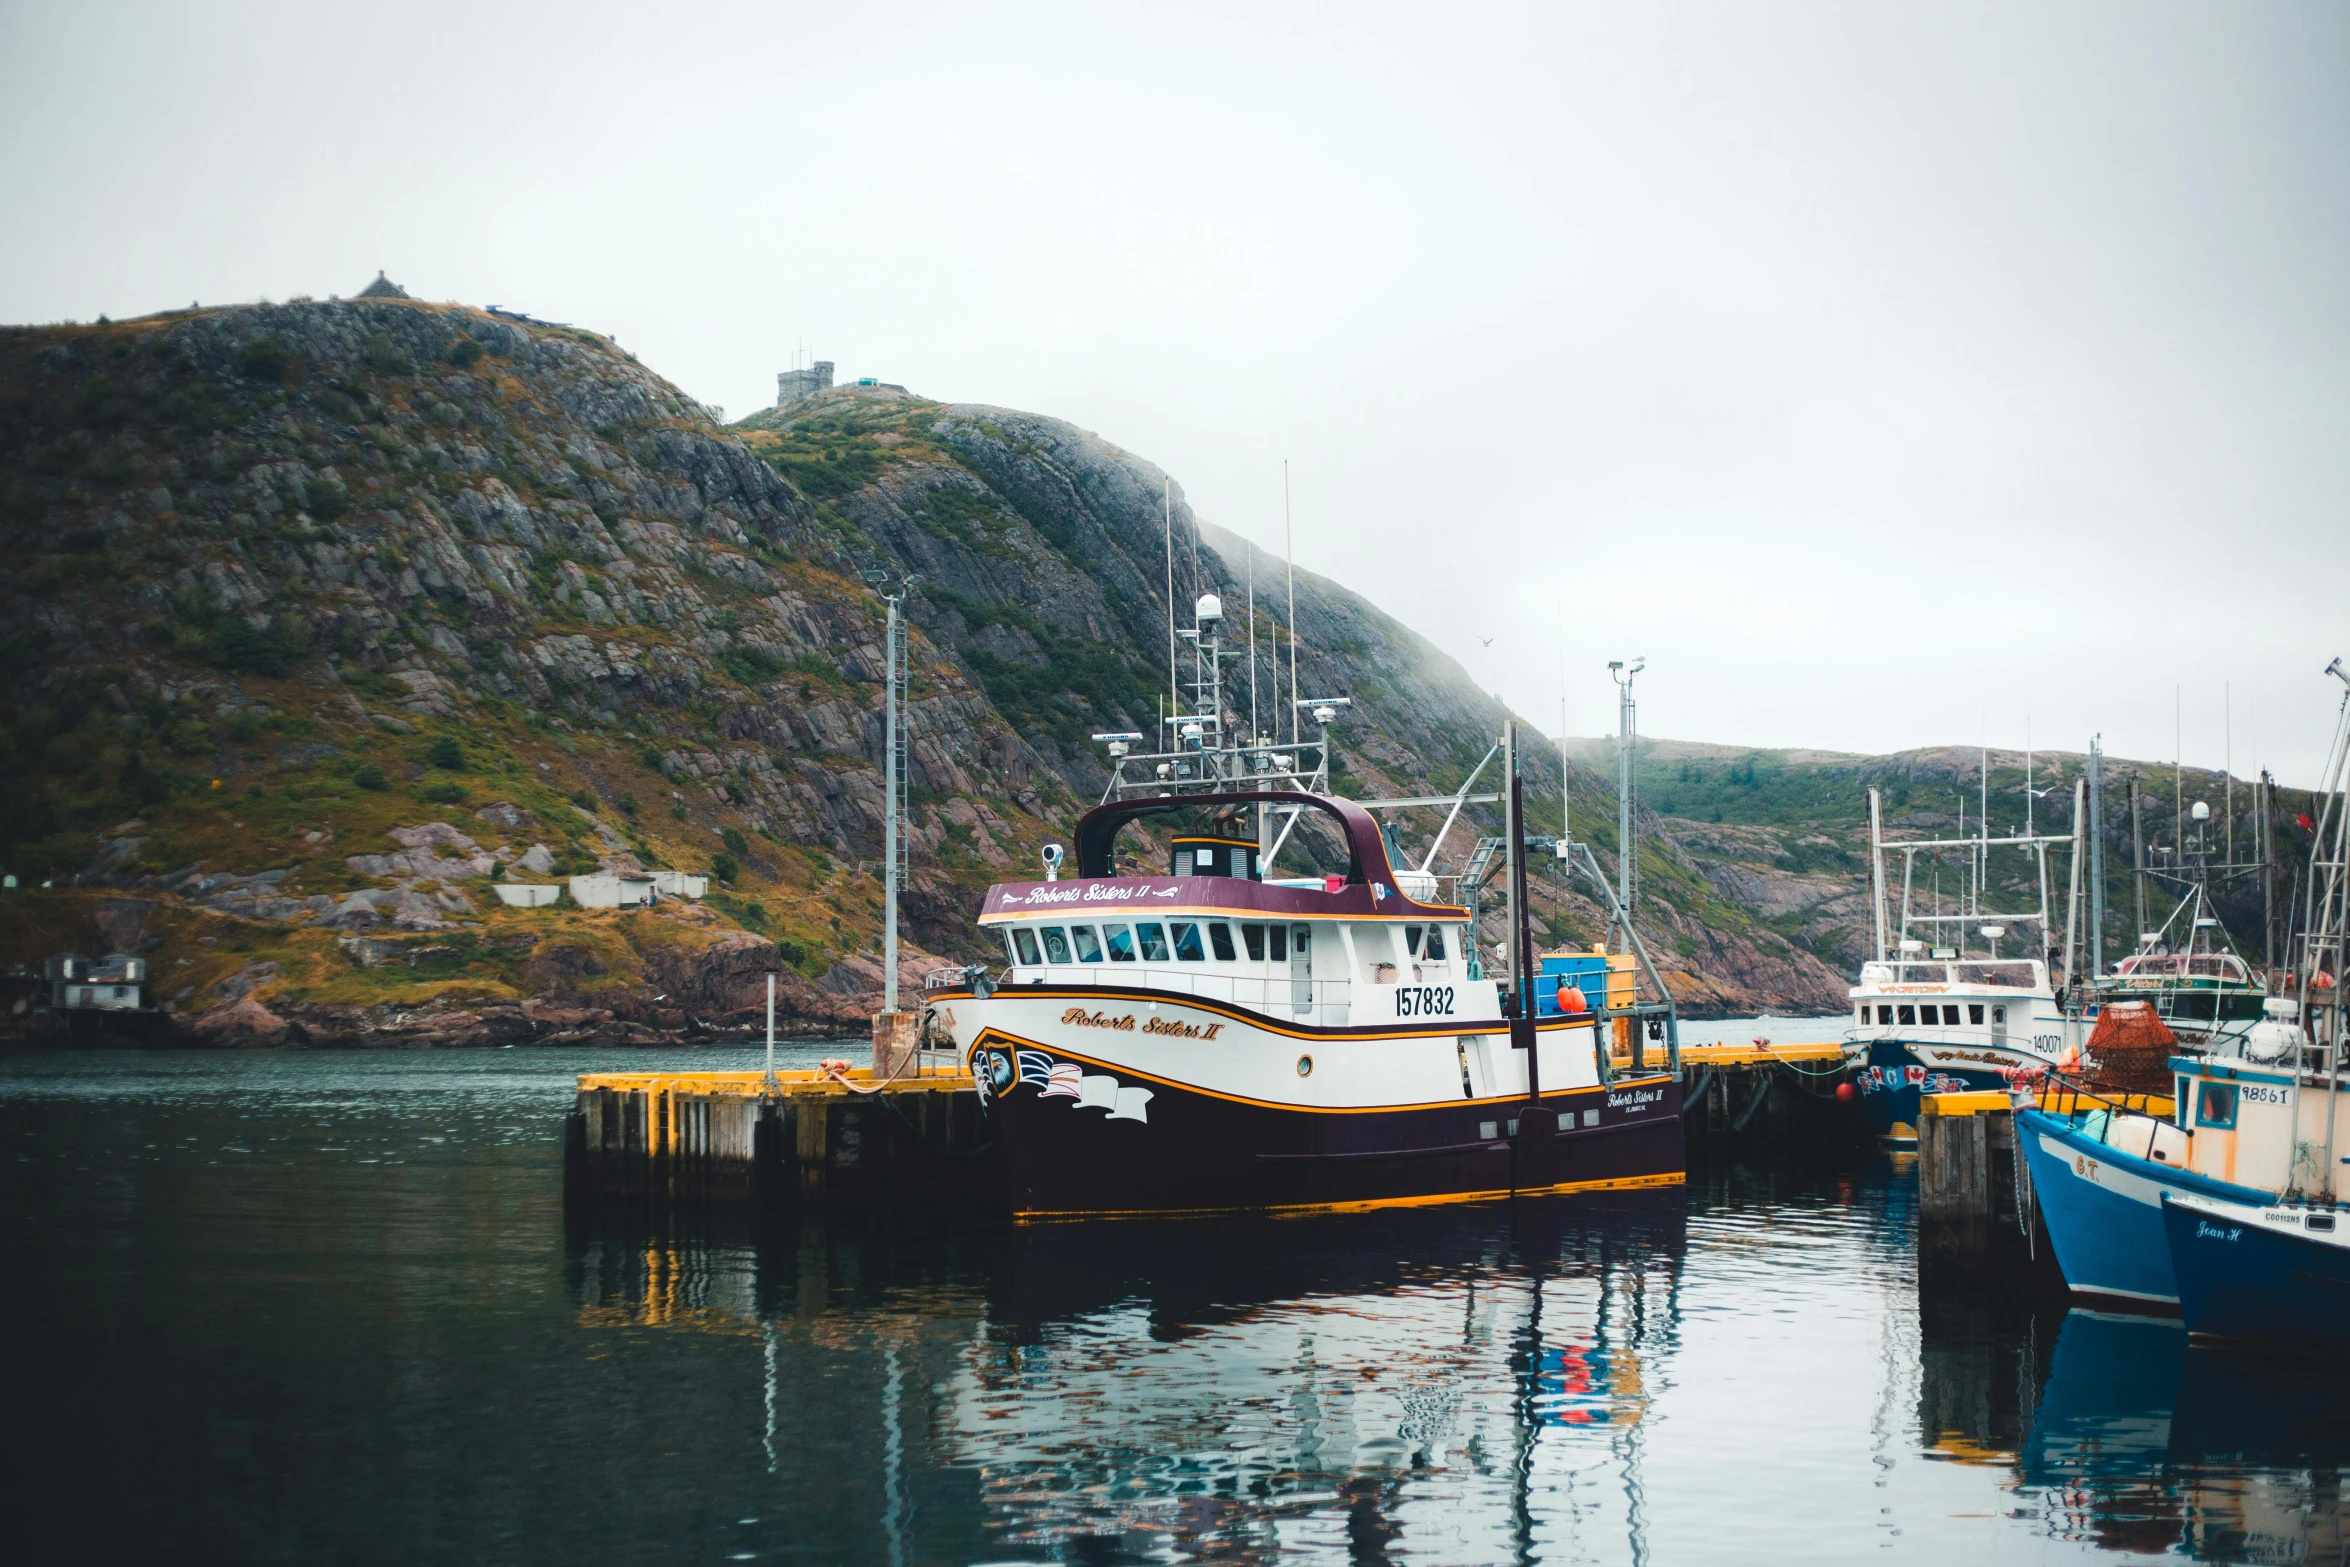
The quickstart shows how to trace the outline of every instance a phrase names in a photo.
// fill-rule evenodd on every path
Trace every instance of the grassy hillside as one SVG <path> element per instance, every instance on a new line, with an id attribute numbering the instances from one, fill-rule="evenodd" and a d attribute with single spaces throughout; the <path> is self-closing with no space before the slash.
<path id="1" fill-rule="evenodd" d="M 1740 748 L 1665 739 L 1642 739 L 1634 771 L 1642 806 L 1656 813 L 1663 832 L 1699 862 L 1722 894 L 1833 964 L 1849 970 L 1868 949 L 1866 790 L 1879 789 L 1889 838 L 1978 833 L 1985 801 L 1985 753 L 1957 746 L 1872 756 L 1811 750 Z M 2230 824 L 2231 781 L 2215 772 L 2109 756 L 2104 765 L 2107 957 L 2129 949 L 2137 919 L 2127 789 L 2137 783 L 2150 866 L 2173 867 L 2180 834 L 2178 801 L 2209 803 L 2214 858 L 2224 859 Z M 1994 834 L 2023 828 L 2029 788 L 2031 825 L 2041 833 L 2071 834 L 2074 787 L 2088 765 L 2081 752 L 1988 753 L 1988 802 Z M 2311 809 L 2307 791 L 2279 789 L 2273 829 L 2277 905 L 2289 903 L 2296 866 L 2306 862 L 2310 838 L 2297 819 Z M 2215 897 L 2221 917 L 2246 956 L 2259 960 L 2264 932 L 2261 886 L 2256 876 L 2222 880 Z M 2238 778 L 2232 784 L 2235 855 L 2240 863 L 2255 858 L 2254 781 Z M 1569 741 L 1568 752 L 1596 769 L 1613 769 L 1615 741 L 1593 738 Z M 2007 896 L 2025 897 L 2020 854 L 1993 860 Z M 2161 877 L 2148 877 L 2149 924 L 2158 924 L 2176 903 Z M 2055 871 L 2059 919 L 2067 867 L 2059 859 Z"/>

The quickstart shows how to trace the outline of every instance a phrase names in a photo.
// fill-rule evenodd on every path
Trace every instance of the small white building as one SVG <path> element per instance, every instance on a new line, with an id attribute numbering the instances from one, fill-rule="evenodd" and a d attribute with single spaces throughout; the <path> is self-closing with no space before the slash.
<path id="1" fill-rule="evenodd" d="M 492 883 L 494 890 L 503 905 L 510 907 L 543 907 L 556 903 L 563 892 L 563 885 L 555 883 L 539 884 L 508 882 Z"/>
<path id="2" fill-rule="evenodd" d="M 654 903 L 659 895 L 654 876 L 642 873 L 600 873 L 571 877 L 568 884 L 572 899 L 582 908 L 618 908 L 644 906 Z"/>
<path id="3" fill-rule="evenodd" d="M 650 873 L 659 892 L 663 895 L 699 900 L 708 893 L 708 877 L 676 871 L 657 871 Z"/>
<path id="4" fill-rule="evenodd" d="M 146 975 L 145 959 L 125 954 L 113 954 L 96 963 L 78 955 L 70 954 L 49 958 L 46 973 L 52 987 L 53 1006 L 61 1010 L 109 1010 L 132 1011 L 139 1009 Z"/>

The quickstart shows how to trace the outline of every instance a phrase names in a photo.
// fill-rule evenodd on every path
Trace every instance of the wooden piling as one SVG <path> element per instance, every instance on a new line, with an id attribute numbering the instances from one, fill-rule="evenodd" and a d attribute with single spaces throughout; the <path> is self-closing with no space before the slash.
<path id="1" fill-rule="evenodd" d="M 1919 1189 L 1918 1256 L 1921 1278 L 1988 1291 L 2033 1290 L 2061 1281 L 2031 1197 L 2028 1169 L 2020 1156 L 2012 1100 L 2004 1091 L 1921 1095 L 1917 1164 Z"/>
<path id="2" fill-rule="evenodd" d="M 865 1073 L 748 1073 L 590 1074 L 580 1077 L 565 1139 L 567 1188 L 577 1194 L 609 1198 L 649 1195 L 733 1204 L 783 1203 L 810 1206 L 863 1201 L 986 1201 L 1000 1191 L 1001 1171 L 971 1077 L 921 1074 L 880 1081 Z"/>

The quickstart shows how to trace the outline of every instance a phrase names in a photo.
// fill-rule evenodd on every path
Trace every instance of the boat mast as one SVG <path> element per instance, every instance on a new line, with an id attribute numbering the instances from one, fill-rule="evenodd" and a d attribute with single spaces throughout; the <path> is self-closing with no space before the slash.
<path id="1" fill-rule="evenodd" d="M 2065 987 L 2068 993 L 2080 994 L 2076 967 L 2078 929 L 2084 867 L 2084 851 L 2087 832 L 2087 811 L 2088 783 L 2084 778 L 2076 781 L 2073 816 L 2074 833 L 2069 876 L 2070 884 L 2064 953 Z"/>
<path id="2" fill-rule="evenodd" d="M 2088 825 L 2091 974 L 2104 973 L 2103 955 L 2105 874 L 2103 852 L 2103 828 L 2101 798 L 2103 757 L 2100 734 L 2093 736 L 2089 754 L 2088 788 Z"/>
<path id="3" fill-rule="evenodd" d="M 1507 782 L 1510 982 L 1513 1001 L 1510 1030 L 1513 1047 L 1526 1050 L 1528 1101 L 1537 1103 L 1540 1095 L 1537 1039 L 1534 1010 L 1533 965 L 1527 878 L 1523 782 L 1517 763 L 1515 718 L 1505 721 L 1503 741 Z M 1603 995 L 1607 977 L 1603 972 L 1601 980 Z"/>
<path id="4" fill-rule="evenodd" d="M 1881 799 L 1879 790 L 1873 786 L 1868 789 L 1870 848 L 1870 868 L 1874 954 L 1876 961 L 1883 962 L 1887 955 L 1885 896 L 1882 859 Z"/>
<path id="5" fill-rule="evenodd" d="M 2129 783 L 2128 796 L 2133 842 L 2136 924 L 2133 931 L 2132 951 L 2136 951 L 2145 945 L 2147 918 L 2145 890 L 2145 851 L 2143 827 L 2143 793 L 2138 778 L 2133 776 Z"/>

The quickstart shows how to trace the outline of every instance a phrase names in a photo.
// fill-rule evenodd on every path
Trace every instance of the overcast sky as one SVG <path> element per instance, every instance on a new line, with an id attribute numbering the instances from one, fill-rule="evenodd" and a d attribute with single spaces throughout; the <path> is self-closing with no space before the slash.
<path id="1" fill-rule="evenodd" d="M 1942 742 L 2079 747 L 2100 727 L 2117 755 L 2169 756 L 2177 688 L 2189 761 L 2217 766 L 2231 690 L 2235 763 L 2314 781 L 2343 688 L 2319 675 L 2350 629 L 2350 6 L 2315 4 L 1162 7 L 206 6 L 0 3 L 0 320 L 42 321 L 360 288 L 381 266 L 419 297 L 500 304 L 605 330 L 698 398 L 751 412 L 803 340 L 841 373 L 1066 417 L 1168 467 L 1206 517 L 1281 549 L 1283 458 L 1291 465 L 1297 555 L 1420 628 L 1545 728 L 1612 728 L 1607 659 L 1644 653 L 1643 729 L 1670 737 L 1875 751 Z"/>

